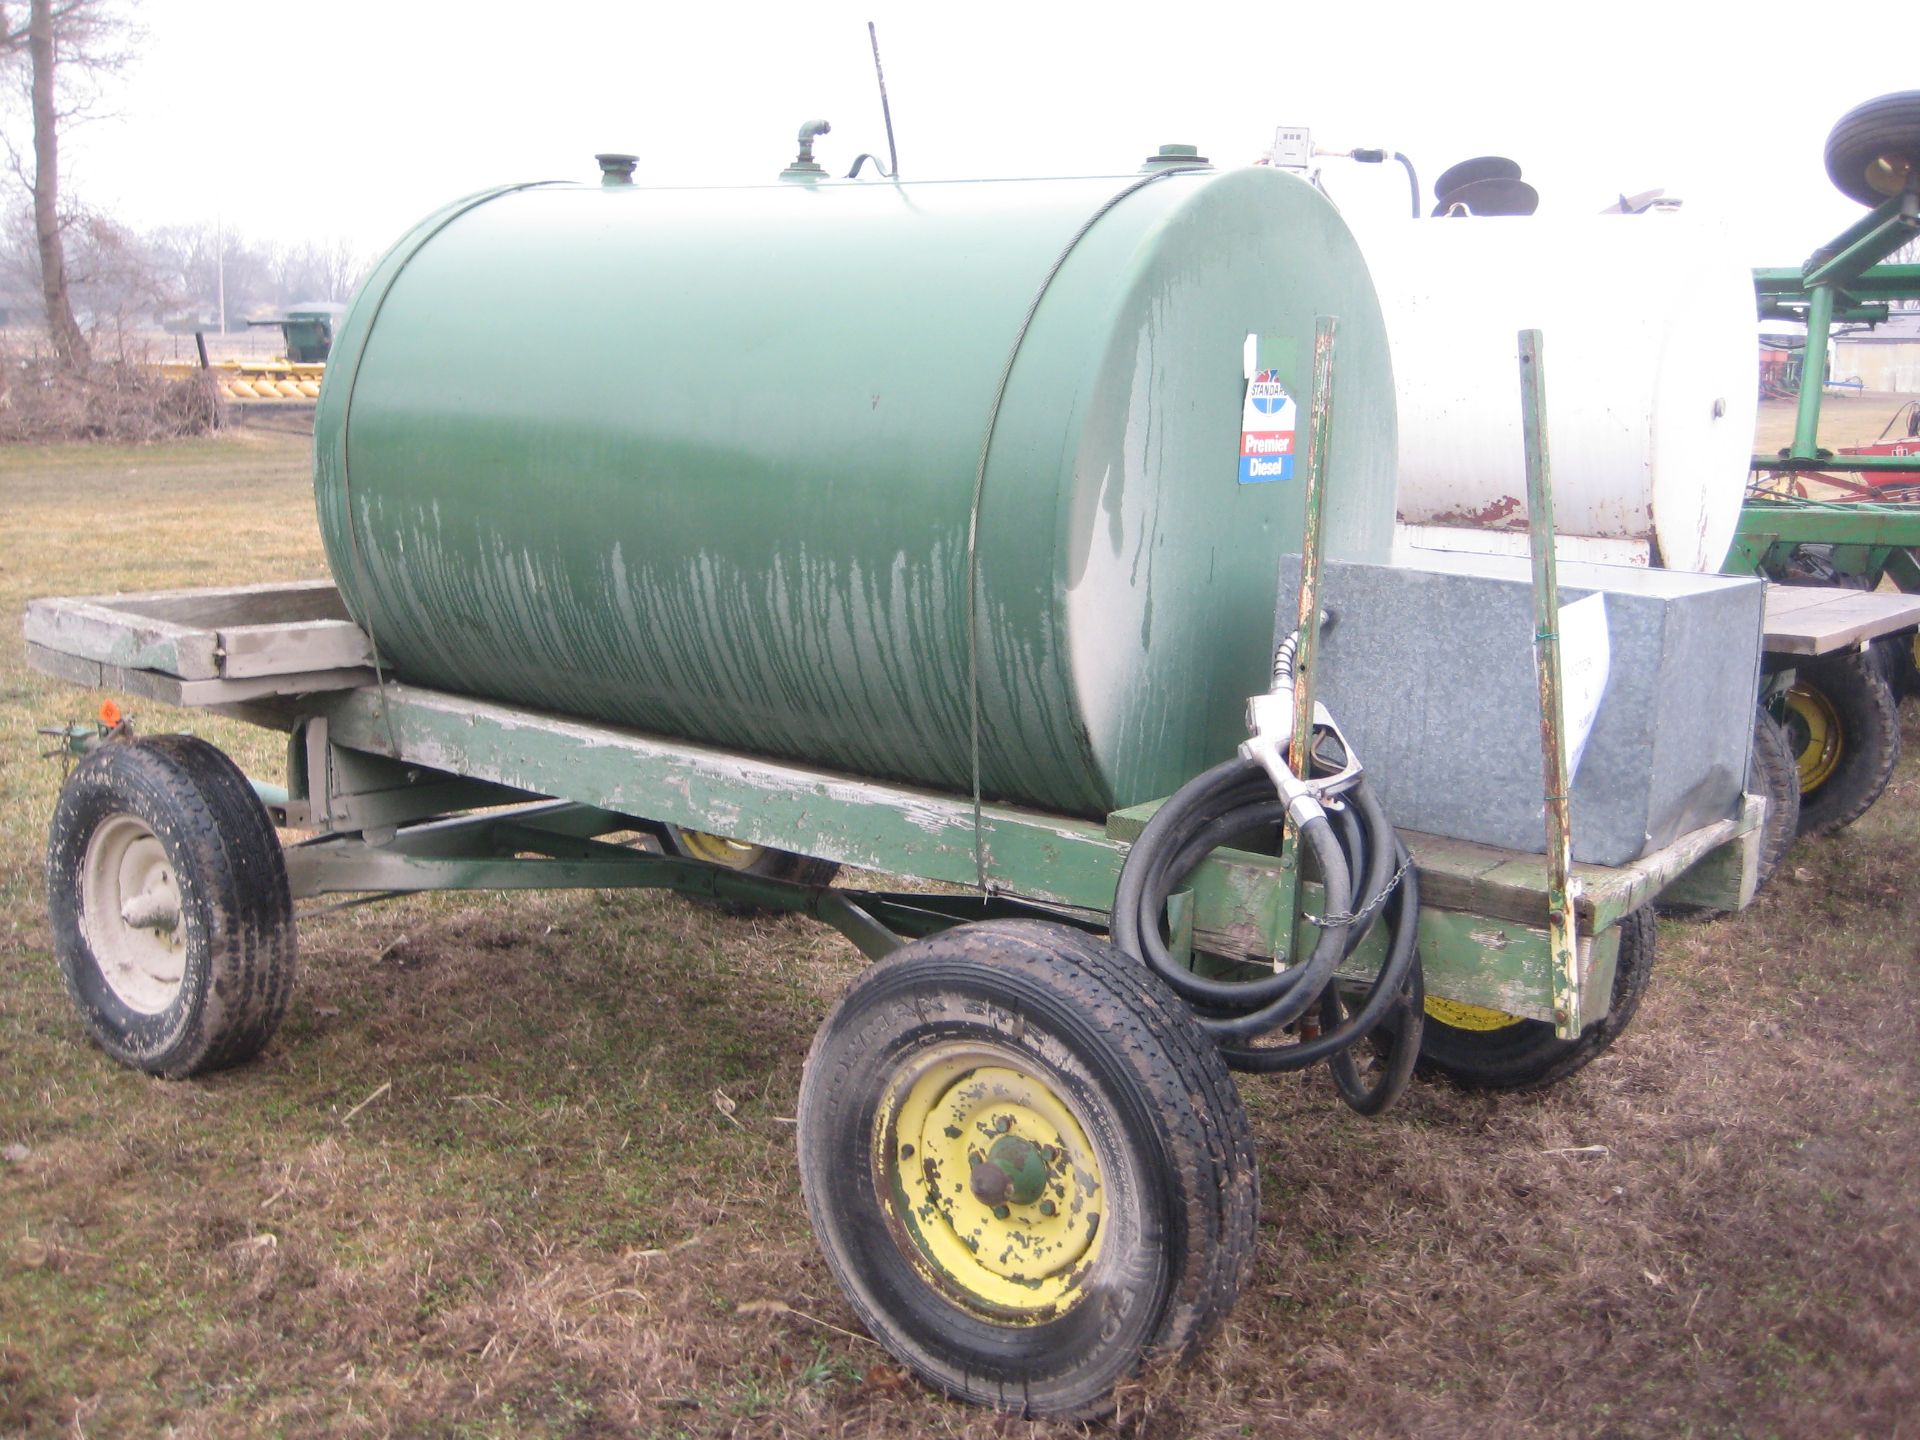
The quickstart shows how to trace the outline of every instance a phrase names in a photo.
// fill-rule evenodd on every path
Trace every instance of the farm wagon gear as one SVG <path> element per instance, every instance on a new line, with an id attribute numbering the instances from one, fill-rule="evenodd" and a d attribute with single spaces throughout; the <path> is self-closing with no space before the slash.
<path id="1" fill-rule="evenodd" d="M 63 789 L 50 840 L 49 898 L 64 974 L 95 1039 L 125 1064 L 174 1077 L 244 1060 L 265 1044 L 289 1002 L 294 970 L 294 900 L 449 889 L 662 888 L 726 904 L 802 912 L 840 929 L 875 965 L 858 980 L 816 1037 L 800 1102 L 802 1187 L 831 1266 L 865 1323 L 917 1373 L 955 1394 L 1036 1413 L 1092 1414 L 1146 1352 L 1189 1353 L 1225 1315 L 1248 1271 L 1258 1202 L 1251 1137 L 1223 1057 L 1253 1071 L 1327 1058 L 1342 1098 L 1369 1114 L 1397 1094 L 1421 1046 L 1424 984 L 1428 1063 L 1467 1084 L 1551 1083 L 1604 1049 L 1630 1018 L 1652 965 L 1654 897 L 1737 909 L 1756 881 L 1761 801 L 1626 867 L 1571 866 L 1562 804 L 1545 857 L 1419 835 L 1373 837 L 1371 907 L 1393 912 L 1394 926 L 1350 916 L 1354 943 L 1328 948 L 1327 876 L 1343 864 L 1338 847 L 1308 868 L 1292 836 L 1273 854 L 1219 847 L 1220 840 L 1341 802 L 1338 779 L 1303 786 L 1278 757 L 1300 743 L 1350 761 L 1291 673 L 1296 642 L 1310 671 L 1319 603 L 1313 580 L 1302 584 L 1303 630 L 1285 646 L 1245 760 L 1203 777 L 1174 800 L 1114 811 L 1103 824 L 800 766 L 410 685 L 376 672 L 372 645 L 325 582 L 34 602 L 27 617 L 30 663 L 52 676 L 172 705 L 207 708 L 288 734 L 287 785 L 251 783 L 215 748 L 185 735 L 137 739 L 121 717 L 64 735 L 85 758 Z M 1292 1044 L 1259 1047 L 1221 1009 L 1247 990 L 1285 1002 Z M 859 890 L 825 885 L 836 863 L 940 882 L 961 892 Z M 1537 614 L 1555 614 L 1550 547 L 1544 547 Z M 1179 835 L 1144 875 L 1145 836 L 1173 828 Z M 1357 1045 L 1332 1043 L 1361 1016 L 1387 1020 Z M 1566 765 L 1553 697 L 1542 754 Z M 1188 998 L 1203 1004 L 1222 1045 L 1194 1020 Z M 1551 524 L 1543 450 L 1537 514 Z M 1308 521 L 1308 573 L 1317 570 L 1318 524 Z M 275 825 L 313 832 L 282 849 Z M 1381 886 L 1378 873 L 1397 859 L 1405 878 Z"/>

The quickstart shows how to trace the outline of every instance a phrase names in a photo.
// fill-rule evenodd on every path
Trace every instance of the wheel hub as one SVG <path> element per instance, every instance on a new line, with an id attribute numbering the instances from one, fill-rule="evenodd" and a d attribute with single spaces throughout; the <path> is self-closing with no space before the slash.
<path id="1" fill-rule="evenodd" d="M 898 1239 L 909 1258 L 943 1291 L 970 1308 L 993 1317 L 1033 1323 L 1059 1315 L 1083 1297 L 1082 1279 L 1099 1251 L 1104 1196 L 1101 1164 L 1083 1127 L 1053 1084 L 1021 1060 L 969 1047 L 928 1057 L 893 1087 L 878 1119 L 879 1177 Z"/>
<path id="2" fill-rule="evenodd" d="M 1787 691 L 1785 720 L 1795 752 L 1800 788 L 1805 795 L 1830 780 L 1839 767 L 1844 750 L 1843 726 L 1832 700 L 1820 690 L 1806 684 L 1796 684 Z"/>
<path id="3" fill-rule="evenodd" d="M 109 817 L 94 831 L 82 861 L 80 880 L 81 920 L 85 937 L 111 990 L 128 1008 L 143 1014 L 158 1014 L 174 1002 L 183 980 L 187 947 L 177 880 L 162 845 L 144 821 L 123 812 Z"/>
<path id="4" fill-rule="evenodd" d="M 692 858 L 736 870 L 748 870 L 765 855 L 765 848 L 707 832 L 682 828 L 678 832 L 680 840 L 687 854 Z"/>
<path id="5" fill-rule="evenodd" d="M 1488 1032 L 1523 1023 L 1523 1017 L 1489 1008 L 1429 995 L 1424 998 L 1424 1010 L 1429 1017 L 1452 1028 L 1480 1032 Z"/>

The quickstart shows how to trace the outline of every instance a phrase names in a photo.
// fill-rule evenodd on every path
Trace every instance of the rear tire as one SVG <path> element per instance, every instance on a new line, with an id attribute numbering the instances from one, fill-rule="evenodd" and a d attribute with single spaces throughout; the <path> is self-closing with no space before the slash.
<path id="1" fill-rule="evenodd" d="M 1826 142 L 1825 157 L 1829 178 L 1842 193 L 1864 205 L 1876 207 L 1898 192 L 1907 175 L 1920 168 L 1920 91 L 1905 91 L 1878 97 L 1856 107 L 1836 122 Z"/>
<path id="2" fill-rule="evenodd" d="M 1621 939 L 1608 1014 L 1572 1040 L 1559 1040 L 1551 1023 L 1516 1018 L 1508 1025 L 1478 1029 L 1446 1023 L 1446 1004 L 1429 1001 L 1420 1054 L 1420 1069 L 1441 1075 L 1466 1089 L 1527 1090 L 1544 1088 L 1567 1078 L 1606 1051 L 1629 1026 L 1647 989 L 1655 957 L 1656 925 L 1652 907 L 1644 906 L 1620 920 Z"/>
<path id="3" fill-rule="evenodd" d="M 810 886 L 828 886 L 841 868 L 833 862 L 765 846 L 746 843 L 707 832 L 662 823 L 660 830 L 667 852 L 680 858 L 695 860 L 735 872 Z M 759 905 L 721 900 L 717 906 L 728 915 L 751 917 L 785 912 Z"/>
<path id="4" fill-rule="evenodd" d="M 121 1063 L 164 1078 L 181 1078 L 245 1062 L 265 1047 L 286 1012 L 296 975 L 296 936 L 283 855 L 271 819 L 250 784 L 228 757 L 205 741 L 182 734 L 106 744 L 82 761 L 62 788 L 52 821 L 46 869 L 49 916 L 56 954 L 69 994 L 95 1042 Z"/>
<path id="5" fill-rule="evenodd" d="M 1030 1416 L 1098 1417 L 1112 1409 L 1111 1392 L 1152 1354 L 1189 1357 L 1222 1322 L 1251 1271 L 1258 1210 L 1257 1175 L 1248 1121 L 1226 1064 L 1185 1006 L 1162 982 L 1110 945 L 1061 926 L 1015 920 L 961 926 L 909 945 L 864 972 L 819 1030 L 806 1063 L 797 1116 L 802 1189 L 826 1261 L 862 1322 L 903 1365 L 950 1396 Z"/>

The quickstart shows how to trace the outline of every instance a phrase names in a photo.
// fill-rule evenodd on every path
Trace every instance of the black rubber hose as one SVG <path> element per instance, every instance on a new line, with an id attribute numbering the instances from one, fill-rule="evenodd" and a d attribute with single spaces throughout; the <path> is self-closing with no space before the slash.
<path id="1" fill-rule="evenodd" d="M 1412 206 L 1412 217 L 1416 220 L 1422 218 L 1422 206 L 1420 184 L 1412 162 L 1405 154 L 1395 151 L 1392 158 L 1399 162 L 1405 169 L 1410 187 Z"/>
<path id="2" fill-rule="evenodd" d="M 1245 982 L 1206 979 L 1185 968 L 1171 954 L 1161 932 L 1166 900 L 1207 854 L 1232 837 L 1285 818 L 1286 807 L 1259 763 L 1237 758 L 1205 772 L 1174 795 L 1155 814 L 1131 848 L 1117 887 L 1111 932 L 1116 945 L 1141 959 L 1189 1003 L 1229 1012 L 1215 1019 L 1202 1015 L 1201 1024 L 1221 1039 L 1249 1039 L 1294 1021 L 1313 1004 L 1345 952 L 1345 926 L 1325 927 L 1307 964 Z M 1301 829 L 1301 839 L 1320 866 L 1329 915 L 1344 913 L 1352 898 L 1348 866 L 1330 824 L 1320 816 Z"/>
<path id="3" fill-rule="evenodd" d="M 1399 1007 L 1409 1031 L 1418 1023 L 1404 1016 L 1407 995 L 1416 992 L 1418 895 L 1409 858 L 1364 776 L 1346 795 L 1344 806 L 1301 827 L 1301 842 L 1313 855 L 1325 896 L 1318 941 L 1307 963 L 1247 981 L 1210 979 L 1193 973 L 1172 956 L 1162 930 L 1166 901 L 1213 849 L 1236 836 L 1283 820 L 1287 808 L 1259 763 L 1237 757 L 1195 777 L 1159 809 L 1130 849 L 1116 892 L 1111 931 L 1116 945 L 1140 959 L 1196 1009 L 1199 1022 L 1220 1042 L 1229 1066 L 1256 1074 L 1298 1070 L 1339 1054 L 1371 1033 Z M 1358 1012 L 1313 1040 L 1267 1049 L 1246 1044 L 1294 1023 L 1330 991 L 1334 969 L 1358 946 L 1382 908 L 1392 933 L 1387 956 Z"/>
<path id="4" fill-rule="evenodd" d="M 1418 886 L 1408 853 L 1392 831 L 1374 793 L 1364 779 L 1348 796 L 1352 808 L 1360 811 L 1377 852 L 1389 863 L 1399 865 L 1398 880 L 1386 902 L 1385 916 L 1391 932 L 1388 956 L 1376 974 L 1361 1008 L 1341 1024 L 1314 1039 L 1278 1048 L 1222 1050 L 1231 1067 L 1250 1073 L 1279 1073 L 1303 1069 L 1348 1049 L 1375 1030 L 1407 995 L 1410 975 L 1418 973 L 1416 954 Z M 1379 903 L 1387 877 L 1384 872 L 1363 909 Z M 1345 927 L 1359 942 L 1368 926 L 1358 923 Z"/>

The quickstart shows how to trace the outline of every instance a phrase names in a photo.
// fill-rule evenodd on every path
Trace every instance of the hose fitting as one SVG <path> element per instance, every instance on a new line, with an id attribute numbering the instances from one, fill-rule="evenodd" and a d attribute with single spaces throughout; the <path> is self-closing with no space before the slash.
<path id="1" fill-rule="evenodd" d="M 1305 777 L 1287 764 L 1297 703 L 1293 667 L 1297 635 L 1275 652 L 1272 690 L 1248 700 L 1249 737 L 1237 757 L 1197 776 L 1161 806 L 1129 850 L 1116 890 L 1111 933 L 1119 948 L 1138 957 L 1200 1013 L 1197 1021 L 1216 1038 L 1230 1067 L 1261 1074 L 1301 1069 L 1327 1059 L 1342 1099 L 1361 1113 L 1379 1113 L 1408 1083 L 1419 1047 L 1424 995 L 1415 945 L 1418 911 L 1417 878 L 1406 851 L 1374 795 L 1358 758 L 1323 706 L 1316 704 Z M 1202 977 L 1172 955 L 1165 938 L 1166 901 L 1213 849 L 1284 821 L 1292 823 L 1302 854 L 1311 857 L 1323 895 L 1317 942 L 1306 960 L 1242 980 Z M 1335 970 L 1383 918 L 1391 931 L 1385 959 L 1355 1011 L 1334 981 Z M 1282 1044 L 1253 1044 L 1293 1027 L 1317 1004 L 1324 1033 Z M 1349 1051 L 1367 1039 L 1380 1062 L 1365 1080 Z"/>

